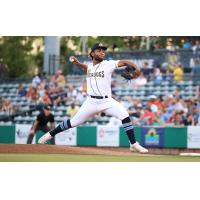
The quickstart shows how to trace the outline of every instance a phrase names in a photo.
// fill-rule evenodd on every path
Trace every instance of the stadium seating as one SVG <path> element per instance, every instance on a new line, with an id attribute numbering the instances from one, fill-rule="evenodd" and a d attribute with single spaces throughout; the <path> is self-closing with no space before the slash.
<path id="1" fill-rule="evenodd" d="M 196 85 L 192 80 L 184 81 L 180 83 L 176 84 L 172 82 L 163 81 L 161 85 L 156 85 L 151 81 L 144 86 L 137 89 L 133 89 L 132 84 L 124 81 L 119 75 L 115 77 L 116 81 L 116 87 L 113 88 L 113 92 L 122 99 L 127 99 L 124 97 L 131 96 L 134 98 L 139 98 L 143 101 L 143 106 L 148 99 L 148 96 L 153 94 L 157 96 L 161 95 L 164 96 L 171 94 L 175 91 L 178 86 L 180 89 L 180 93 L 185 100 L 190 97 L 194 97 L 195 93 Z M 24 112 L 29 111 L 31 107 L 35 106 L 35 102 L 29 102 L 26 97 L 20 97 L 16 95 L 17 89 L 20 84 L 12 83 L 7 84 L 0 84 L 0 93 L 2 98 L 11 100 L 14 106 L 20 106 L 20 112 Z M 14 123 L 31 124 L 35 119 L 39 112 L 38 110 L 34 110 L 36 111 L 28 112 L 24 115 L 18 115 L 13 118 L 13 124 Z M 66 111 L 69 105 L 66 101 L 66 105 L 58 106 L 54 106 L 53 111 L 55 118 L 56 123 L 61 122 L 64 116 L 66 116 Z M 82 75 L 67 75 L 67 84 L 73 85 L 76 88 L 80 88 L 86 77 Z M 95 125 L 96 123 L 100 124 L 104 124 L 108 123 L 109 119 L 108 117 L 96 117 L 89 119 L 88 123 Z M 8 124 L 12 123 L 12 120 L 1 120 L 1 118 L 9 115 L 10 114 L 0 111 L 0 124 Z M 27 88 L 29 87 L 30 83 L 22 83 Z"/>

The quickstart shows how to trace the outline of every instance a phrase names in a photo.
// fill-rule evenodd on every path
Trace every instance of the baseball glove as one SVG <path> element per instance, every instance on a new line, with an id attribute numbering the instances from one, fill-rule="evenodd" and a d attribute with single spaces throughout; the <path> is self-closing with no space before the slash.
<path id="1" fill-rule="evenodd" d="M 135 69 L 131 67 L 127 66 L 122 72 L 121 76 L 127 80 L 129 80 L 134 79 L 139 77 L 141 73 L 139 69 Z"/>

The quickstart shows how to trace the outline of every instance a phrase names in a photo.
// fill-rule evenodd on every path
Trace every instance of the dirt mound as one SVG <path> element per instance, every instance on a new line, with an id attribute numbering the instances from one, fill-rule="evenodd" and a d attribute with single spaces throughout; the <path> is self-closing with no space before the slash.
<path id="1" fill-rule="evenodd" d="M 43 154 L 47 153 L 48 154 L 69 154 L 90 155 L 110 155 L 127 156 L 136 155 L 138 154 L 130 152 L 128 148 L 110 147 L 103 147 L 105 148 L 99 147 L 79 147 L 56 145 L 42 145 L 36 144 L 38 145 L 32 144 L 34 145 L 26 144 L 0 144 L 0 153 L 28 153 Z M 181 153 L 190 152 L 200 153 L 200 149 L 194 149 L 196 150 L 188 149 L 149 149 L 149 154 L 144 155 L 146 156 L 147 155 L 151 156 L 152 155 L 177 155 Z"/>
<path id="2" fill-rule="evenodd" d="M 40 144 L 35 145 L 17 144 L 1 144 L 0 147 L 0 153 L 32 153 L 41 154 L 45 153 L 52 154 L 80 154 L 84 155 L 88 154 L 93 155 L 132 155 L 132 153 L 128 151 L 127 147 L 126 150 L 127 151 L 119 151 L 119 148 L 107 148 L 87 147 L 74 147 L 70 146 L 54 145 L 38 145 Z"/>

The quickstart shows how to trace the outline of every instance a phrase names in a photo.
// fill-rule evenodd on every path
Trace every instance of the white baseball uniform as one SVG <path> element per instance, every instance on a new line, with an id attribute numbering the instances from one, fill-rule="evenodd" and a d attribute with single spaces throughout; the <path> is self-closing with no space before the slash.
<path id="1" fill-rule="evenodd" d="M 104 112 L 108 115 L 113 116 L 121 120 L 129 116 L 129 115 L 125 108 L 118 102 L 112 98 L 111 89 L 111 79 L 113 71 L 118 67 L 118 62 L 120 61 L 113 61 L 115 60 L 106 61 L 106 60 L 93 66 L 93 63 L 89 64 L 87 68 L 87 91 L 88 97 L 74 117 L 70 120 L 72 128 L 73 127 L 77 126 L 83 123 L 90 117 L 91 117 L 100 112 Z M 95 97 L 103 97 L 102 99 L 98 99 Z"/>

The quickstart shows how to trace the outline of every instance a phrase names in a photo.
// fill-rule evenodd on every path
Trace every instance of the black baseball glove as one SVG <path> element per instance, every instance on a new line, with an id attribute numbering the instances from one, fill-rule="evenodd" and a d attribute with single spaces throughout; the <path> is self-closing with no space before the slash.
<path id="1" fill-rule="evenodd" d="M 139 77 L 141 73 L 139 69 L 135 69 L 131 67 L 127 66 L 122 72 L 121 76 L 127 80 L 131 80 Z"/>

